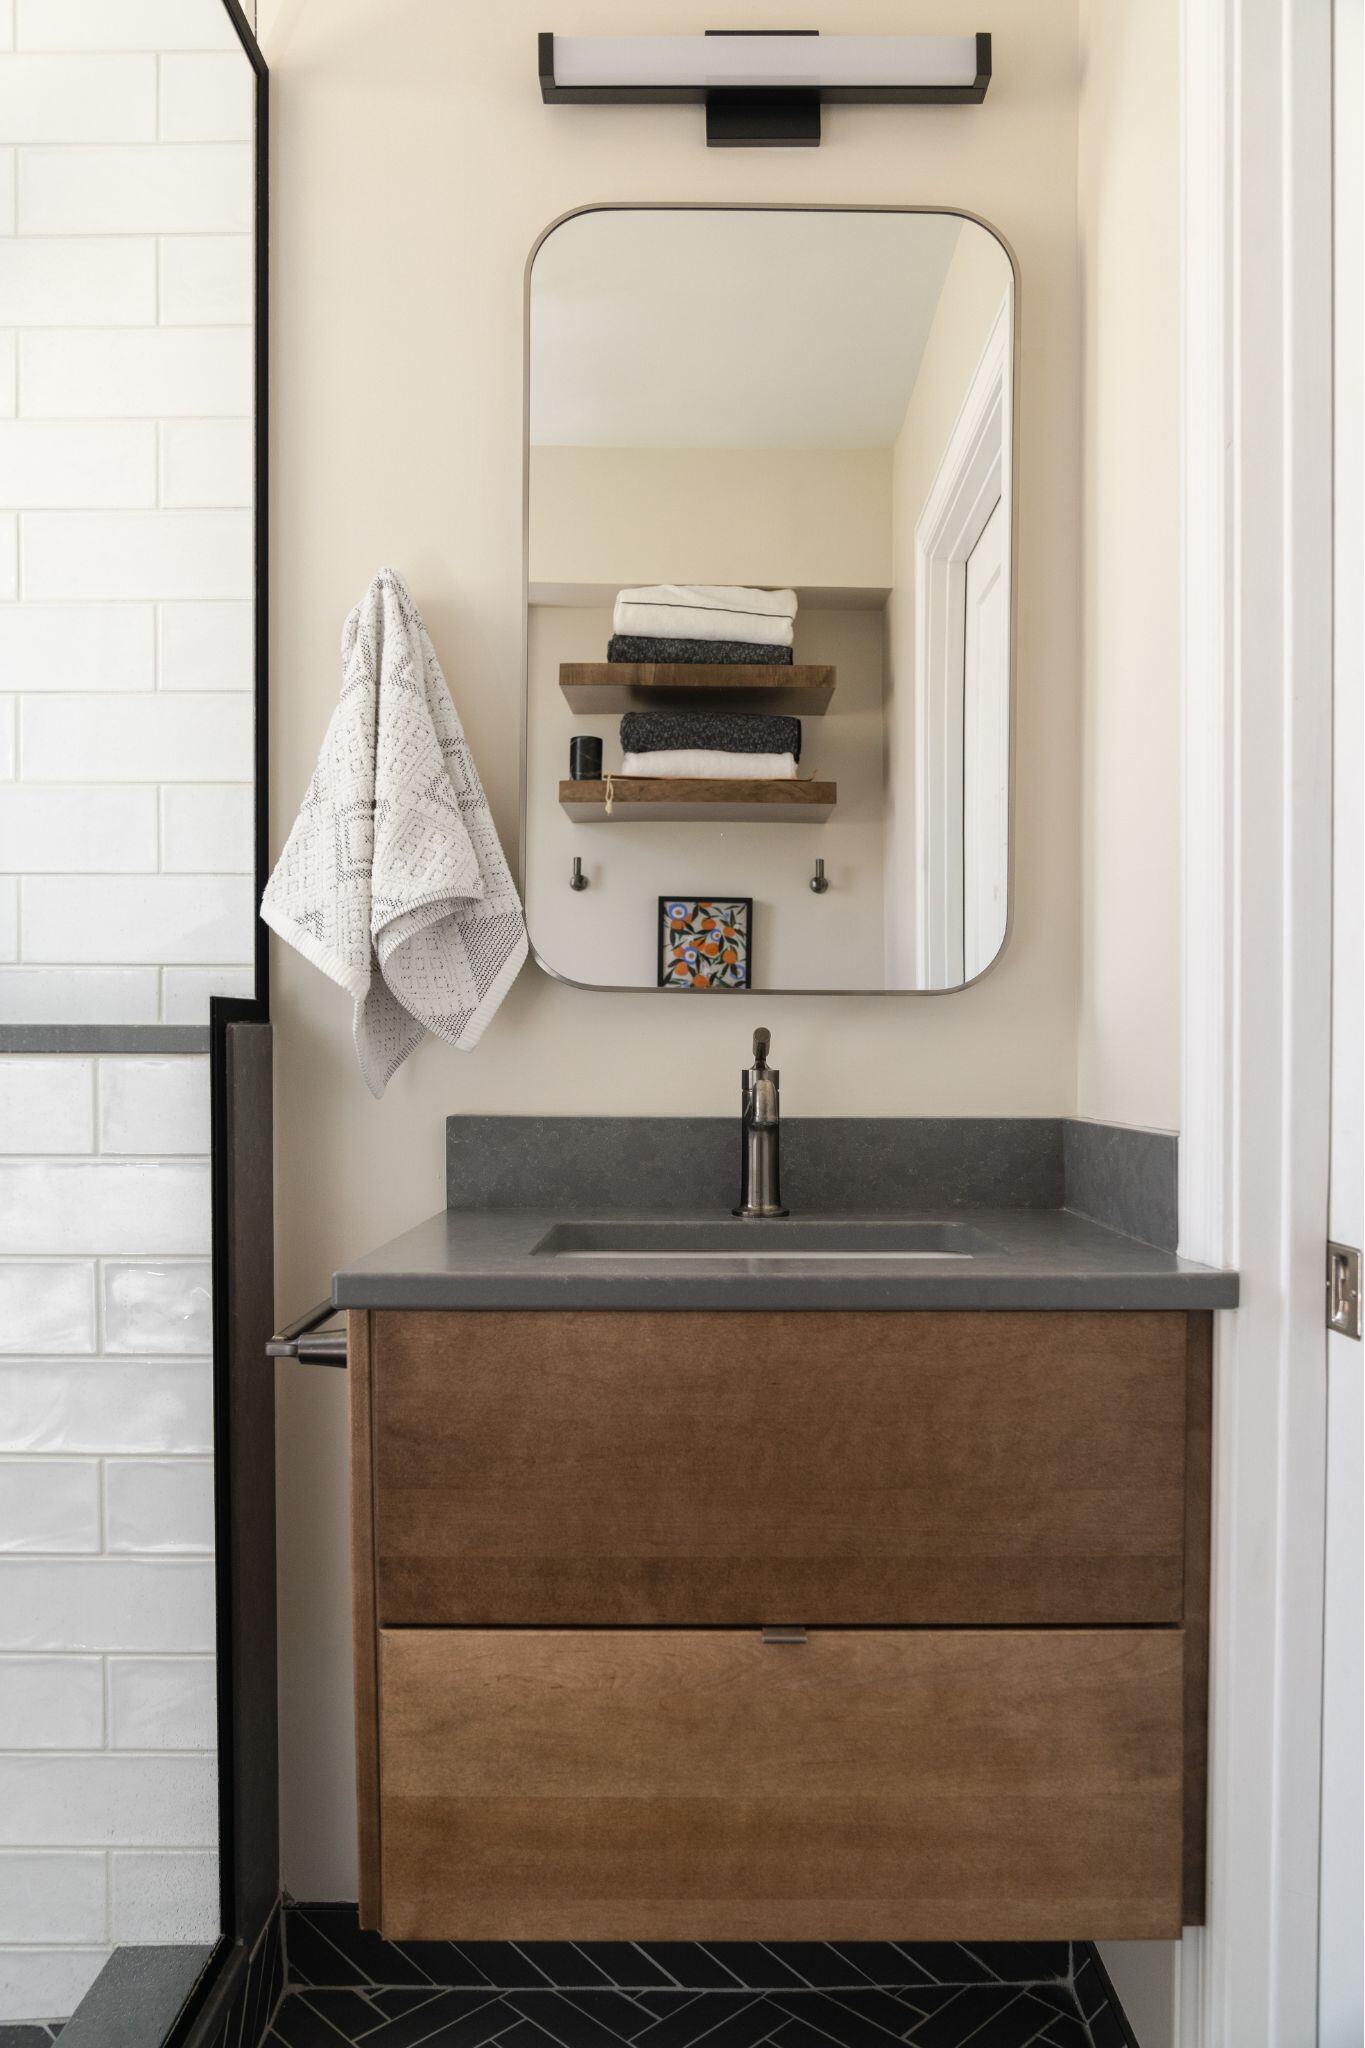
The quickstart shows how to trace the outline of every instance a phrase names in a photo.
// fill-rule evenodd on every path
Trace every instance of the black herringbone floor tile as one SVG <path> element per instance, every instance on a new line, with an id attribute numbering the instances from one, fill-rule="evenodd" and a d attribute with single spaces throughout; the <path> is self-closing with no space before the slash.
<path id="1" fill-rule="evenodd" d="M 507 1943 L 462 1942 L 457 1945 L 465 1956 L 489 1981 L 501 1988 L 547 1988 L 550 1980 L 531 1958 L 530 1947 Z"/>
<path id="2" fill-rule="evenodd" d="M 537 2025 L 565 2048 L 620 2048 L 621 2037 L 578 2002 L 559 1992 L 547 1989 L 542 1991 L 507 1991 L 505 2001 L 515 2012 Z M 643 2018 L 645 2025 L 653 2025 L 646 2014 Z"/>
<path id="3" fill-rule="evenodd" d="M 585 1942 L 572 1945 L 591 1963 L 603 1972 L 609 1983 L 625 1989 L 669 1987 L 673 1982 L 671 1977 L 632 1943 L 602 1943 Z"/>
<path id="4" fill-rule="evenodd" d="M 755 2000 L 752 1992 L 736 1990 L 729 1992 L 714 1992 L 687 2000 L 637 2038 L 635 2048 L 689 2048 Z"/>
<path id="5" fill-rule="evenodd" d="M 847 1951 L 841 1952 L 830 1944 L 812 1943 L 767 1944 L 771 1953 L 787 1966 L 805 1983 L 814 1988 L 856 1985 L 871 1981 L 849 1960 Z M 909 1964 L 902 1964 L 906 1979 L 911 1980 L 918 1974 Z"/>
<path id="6" fill-rule="evenodd" d="M 830 2048 L 830 2037 L 816 2029 L 800 2018 L 789 2018 L 784 2026 L 771 2037 L 775 2048 Z"/>
<path id="7" fill-rule="evenodd" d="M 933 1973 L 925 1970 L 916 1962 L 914 1951 L 889 1943 L 841 1943 L 830 1945 L 850 1965 L 853 1973 L 843 1981 L 856 1985 L 862 1978 L 877 1986 L 907 1985 L 932 1977 Z"/>
<path id="8" fill-rule="evenodd" d="M 632 1994 L 635 2001 L 654 2018 L 668 2017 L 703 1994 L 674 1987 L 667 1990 L 648 1990 Z"/>
<path id="9" fill-rule="evenodd" d="M 476 1988 L 487 1986 L 491 1981 L 454 1942 L 404 1942 L 396 1945 L 404 1957 L 434 1985 L 441 1988 L 470 1987 Z"/>
<path id="10" fill-rule="evenodd" d="M 429 2041 L 443 2048 L 480 2048 L 513 2025 L 519 2016 L 498 1997 L 478 1999 L 478 1994 L 463 1990 L 444 1991 L 386 2022 L 366 2038 L 366 2048 L 415 2048 Z"/>
<path id="11" fill-rule="evenodd" d="M 642 2002 L 643 1994 L 629 1995 L 616 1989 L 589 1989 L 581 1991 L 568 1991 L 561 1994 L 571 2003 L 594 2019 L 620 2041 L 633 2041 L 661 2015 L 653 2011 Z"/>
<path id="12" fill-rule="evenodd" d="M 1007 2001 L 975 2036 L 968 2036 L 969 2048 L 1030 2048 L 1055 2016 L 1050 2008 L 1027 1991 L 1021 1991 Z"/>
<path id="13" fill-rule="evenodd" d="M 680 1986 L 699 1990 L 739 1988 L 739 1980 L 703 1948 L 694 1943 L 641 1943 L 640 1947 L 649 1958 L 660 1966 Z"/>
<path id="14" fill-rule="evenodd" d="M 1077 2015 L 1069 2016 L 1058 2014 L 1049 2023 L 1044 2033 L 1040 2038 L 1040 2048 L 1092 2048 L 1089 2031 Z"/>
<path id="15" fill-rule="evenodd" d="M 899 1943 L 894 1946 L 918 1967 L 929 1982 L 961 1986 L 977 1982 L 995 1981 L 993 1973 L 968 1949 L 956 1943 Z"/>
<path id="16" fill-rule="evenodd" d="M 286 1916 L 286 1975 L 288 1983 L 340 1987 L 371 1983 L 403 1984 L 428 1982 L 423 1973 L 392 1945 L 359 1929 L 354 1910 L 321 1908 L 307 1910 L 295 1909 Z"/>
<path id="17" fill-rule="evenodd" d="M 1015 1989 L 997 1984 L 964 1987 L 936 2012 L 913 2027 L 907 2038 L 917 2048 L 962 2048 L 962 2044 L 971 2042 L 991 2023 L 1000 2021 L 1006 2009 L 1017 1997 Z"/>
<path id="18" fill-rule="evenodd" d="M 1125 2036 L 1117 2018 L 1106 2000 L 1104 2005 L 1093 2012 L 1088 2020 L 1093 2048 L 1125 2048 Z"/>
<path id="19" fill-rule="evenodd" d="M 272 2033 L 287 2048 L 338 2048 L 359 2038 L 358 2033 L 348 2032 L 335 2025 L 307 2001 L 302 1994 L 294 1994 L 281 2001 L 273 2016 Z M 376 2016 L 371 2007 L 367 2013 L 366 2031 L 373 2025 Z"/>
<path id="20" fill-rule="evenodd" d="M 726 1969 L 739 1984 L 757 1991 L 771 1989 L 804 1987 L 808 1980 L 790 1965 L 782 1948 L 759 1943 L 711 1942 L 704 1945 L 708 1953 Z"/>
<path id="21" fill-rule="evenodd" d="M 914 1985 L 894 1992 L 898 2002 L 905 2006 L 912 2016 L 907 2028 L 921 2018 L 935 2013 L 957 1996 L 961 1986 Z"/>
<path id="22" fill-rule="evenodd" d="M 785 2015 L 769 1998 L 761 1997 L 731 2013 L 718 2027 L 699 2036 L 699 2048 L 756 2048 L 756 2044 L 764 2042 L 784 2023 Z"/>
<path id="23" fill-rule="evenodd" d="M 440 1994 L 437 1985 L 425 1985 L 421 1987 L 380 1987 L 364 1993 L 384 2017 L 395 2017 L 416 2010 L 421 2004 L 428 2003 Z M 495 1995 L 490 1988 L 485 1990 L 485 1996 L 490 1998 Z"/>
<path id="24" fill-rule="evenodd" d="M 1071 1965 L 1070 1945 L 1065 1943 L 974 1943 L 964 1945 L 968 1953 L 976 1957 L 998 1978 L 1005 1982 L 1028 1983 L 1063 1980 L 1069 1977 Z"/>
<path id="25" fill-rule="evenodd" d="M 549 1983 L 559 1988 L 573 1988 L 611 1985 L 616 1981 L 589 1959 L 577 1945 L 569 1942 L 527 1942 L 517 1944 L 521 1954 L 534 1964 Z"/>
<path id="26" fill-rule="evenodd" d="M 287 1908 L 283 1948 L 277 1926 L 258 1944 L 247 1988 L 245 2019 L 274 2017 L 269 2038 L 276 2048 L 492 2048 L 797 2048 L 1121 2048 L 1122 2034 L 1087 1945 L 1075 1946 L 1076 1991 L 1072 1992 L 1072 1944 L 925 1943 L 421 1942 L 390 1944 L 360 1929 L 355 1907 L 325 1903 Z M 50 2028 L 0 2029 L 0 2048 L 50 2048 Z"/>
<path id="27" fill-rule="evenodd" d="M 832 1994 L 838 2002 L 869 2022 L 903 2038 L 911 2023 L 907 2008 L 893 1990 L 869 1986 L 863 1989 L 841 1990 Z"/>
<path id="28" fill-rule="evenodd" d="M 894 2009 L 894 2017 L 876 2019 L 860 2012 L 838 1992 L 807 1991 L 802 1993 L 774 1993 L 773 2002 L 787 2016 L 798 2018 L 844 2048 L 871 2048 L 871 2044 L 879 2043 L 881 2048 L 889 2048 L 892 2041 L 903 2039 L 916 2017 L 889 1995 L 886 2000 L 887 2008 Z"/>
<path id="29" fill-rule="evenodd" d="M 1074 1982 L 1074 1993 L 1083 2018 L 1089 2021 L 1093 2014 L 1106 2004 L 1105 1994 L 1098 1974 L 1089 1956 L 1085 1956 L 1078 1962 Z"/>
<path id="30" fill-rule="evenodd" d="M 343 2042 L 370 2048 L 613 2048 L 797 2048 L 1012 2048 L 1092 2048 L 1091 2037 L 1063 1985 L 1043 1985 L 1031 1990 L 997 1982 L 967 1986 L 918 1986 L 896 1992 L 871 1985 L 840 1991 L 642 1992 L 635 1999 L 617 1991 L 508 1990 L 501 1996 L 464 1988 L 293 1989 L 280 2003 L 270 2037 L 276 2048 L 339 2048 Z M 31 2041 L 15 2048 L 42 2048 Z"/>
<path id="31" fill-rule="evenodd" d="M 348 2042 L 358 2041 L 381 2024 L 387 2015 L 360 1992 L 346 1989 L 315 1989 L 301 1993 L 302 2002 L 326 2021 Z"/>

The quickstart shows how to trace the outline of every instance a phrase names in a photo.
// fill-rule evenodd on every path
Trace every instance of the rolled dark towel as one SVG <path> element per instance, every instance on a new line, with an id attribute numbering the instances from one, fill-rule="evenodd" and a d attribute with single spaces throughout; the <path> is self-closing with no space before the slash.
<path id="1" fill-rule="evenodd" d="M 792 665 L 793 649 L 745 641 L 710 641 L 614 634 L 609 641 L 607 658 L 609 662 L 673 664 L 735 664 Z"/>
<path id="2" fill-rule="evenodd" d="M 793 717 L 706 710 L 679 712 L 643 711 L 624 713 L 620 723 L 620 742 L 624 753 L 633 754 L 702 749 L 741 753 L 791 755 L 799 762 L 801 749 L 801 721 Z"/>

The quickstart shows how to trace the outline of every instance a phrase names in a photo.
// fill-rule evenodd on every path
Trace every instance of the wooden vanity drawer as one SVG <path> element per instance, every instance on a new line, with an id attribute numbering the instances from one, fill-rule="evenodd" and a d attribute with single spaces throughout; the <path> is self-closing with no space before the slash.
<path id="1" fill-rule="evenodd" d="M 770 1646 L 752 1631 L 382 1631 L 379 1644 L 379 1885 L 367 1889 L 377 1924 L 388 1939 L 549 1939 L 976 1940 L 1178 1937 L 1181 1923 L 1181 1630 L 822 1631 L 800 1646 Z"/>
<path id="2" fill-rule="evenodd" d="M 1183 1610 L 1187 1345 L 1208 1321 L 1175 1313 L 402 1313 L 369 1317 L 377 1614 L 381 1624 L 515 1625 L 1016 1624 L 1180 1623 Z M 356 1317 L 352 1378 L 366 1339 L 366 1318 Z"/>

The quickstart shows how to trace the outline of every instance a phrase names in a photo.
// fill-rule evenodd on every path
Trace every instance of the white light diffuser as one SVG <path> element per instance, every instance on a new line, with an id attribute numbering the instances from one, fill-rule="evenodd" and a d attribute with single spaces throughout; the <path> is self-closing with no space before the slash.
<path id="1" fill-rule="evenodd" d="M 761 35 L 741 34 L 640 36 L 554 36 L 554 85 L 560 89 L 794 89 L 836 91 L 843 89 L 970 90 L 978 81 L 977 36 Z"/>

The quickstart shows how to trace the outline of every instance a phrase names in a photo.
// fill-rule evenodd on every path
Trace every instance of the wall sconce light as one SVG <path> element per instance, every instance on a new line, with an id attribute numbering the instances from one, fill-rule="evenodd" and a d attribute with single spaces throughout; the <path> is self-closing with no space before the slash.
<path id="1" fill-rule="evenodd" d="M 984 33 L 956 36 L 822 36 L 817 32 L 720 31 L 700 35 L 563 37 L 545 31 L 537 38 L 541 92 L 545 103 L 636 104 L 704 103 L 709 147 L 817 146 L 821 138 L 821 103 L 965 104 L 983 101 L 991 75 L 991 35 Z"/>

